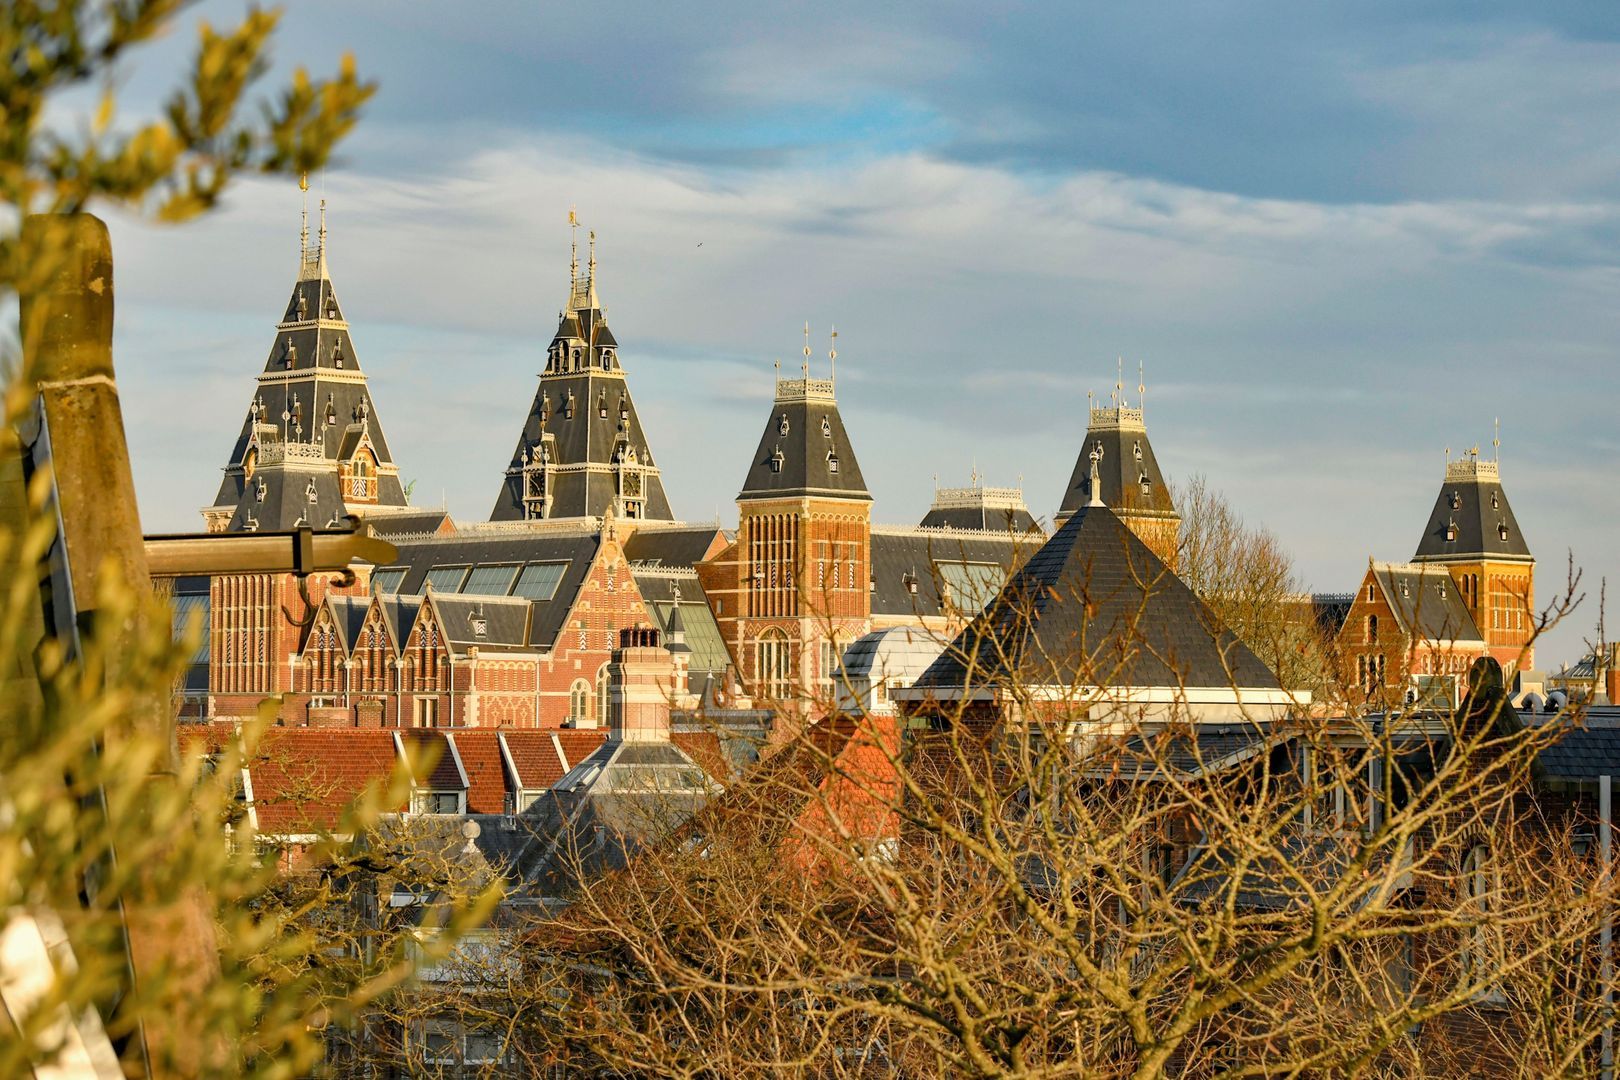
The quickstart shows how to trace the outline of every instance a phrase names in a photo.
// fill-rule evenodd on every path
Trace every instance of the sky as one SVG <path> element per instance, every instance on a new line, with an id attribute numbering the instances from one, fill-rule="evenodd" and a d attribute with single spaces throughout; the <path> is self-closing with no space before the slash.
<path id="1" fill-rule="evenodd" d="M 1611 3 L 1090 3 L 428 4 L 357 0 L 285 10 L 264 92 L 301 66 L 323 75 L 349 50 L 380 90 L 310 195 L 328 200 L 329 264 L 386 433 L 416 502 L 482 521 L 493 506 L 566 292 L 570 205 L 598 236 L 599 288 L 676 516 L 735 524 L 735 495 L 769 411 L 775 360 L 797 369 L 808 321 L 818 375 L 836 324 L 838 398 L 881 523 L 917 522 L 938 485 L 1021 484 L 1033 513 L 1050 518 L 1083 442 L 1088 391 L 1111 393 L 1121 363 L 1130 399 L 1144 369 L 1148 434 L 1170 480 L 1200 475 L 1292 551 L 1305 587 L 1350 592 L 1371 559 L 1409 559 L 1441 485 L 1446 454 L 1490 445 L 1499 418 L 1502 479 L 1538 564 L 1537 601 L 1563 593 L 1573 559 L 1586 603 L 1542 642 L 1537 666 L 1554 669 L 1595 637 L 1601 581 L 1620 577 L 1616 338 L 1620 327 L 1620 10 Z M 174 229 L 115 216 L 117 359 L 143 523 L 148 531 L 200 529 L 295 277 L 300 194 L 293 180 L 242 181 L 214 215 Z M 151 114 L 180 75 L 197 19 L 229 23 L 246 5 L 211 1 L 120 72 L 124 116 Z"/>

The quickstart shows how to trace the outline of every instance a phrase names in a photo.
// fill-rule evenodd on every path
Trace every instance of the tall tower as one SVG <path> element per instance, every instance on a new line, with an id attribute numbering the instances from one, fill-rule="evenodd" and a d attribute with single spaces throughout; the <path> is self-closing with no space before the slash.
<path id="1" fill-rule="evenodd" d="M 406 506 L 406 498 L 328 271 L 324 199 L 321 201 L 317 245 L 309 247 L 307 208 L 300 234 L 299 274 L 238 439 L 232 449 L 215 503 L 202 510 L 209 532 L 286 530 L 302 525 L 318 528 L 338 524 L 347 513 L 364 513 L 367 508 Z"/>
<path id="2" fill-rule="evenodd" d="M 1133 409 L 1125 403 L 1121 378 L 1116 384 L 1108 407 L 1090 407 L 1088 430 L 1054 522 L 1054 534 L 1078 511 L 1092 502 L 1091 473 L 1093 456 L 1101 451 L 1097 463 L 1101 489 L 1100 500 L 1173 571 L 1177 569 L 1180 515 L 1175 508 L 1146 433 L 1142 403 Z"/>
<path id="3" fill-rule="evenodd" d="M 576 242 L 571 260 L 569 297 L 546 355 L 545 367 L 490 520 L 513 520 L 605 516 L 610 507 L 619 519 L 671 520 L 673 516 L 628 389 L 616 342 L 596 294 L 595 232 L 591 232 L 587 273 L 579 274 Z M 577 220 L 571 211 L 569 224 L 577 230 Z"/>
<path id="4" fill-rule="evenodd" d="M 772 409 L 738 498 L 739 528 L 734 551 L 718 558 L 735 576 L 735 601 L 721 612 L 721 627 L 751 695 L 767 700 L 826 703 L 833 695 L 836 664 L 844 646 L 870 629 L 871 605 L 870 518 L 871 500 L 836 402 L 833 380 L 810 379 L 807 359 L 802 379 L 777 379 Z"/>
<path id="5" fill-rule="evenodd" d="M 1500 481 L 1499 460 L 1482 460 L 1477 446 L 1457 461 L 1447 461 L 1444 481 L 1412 561 L 1445 566 L 1493 655 L 1508 672 L 1533 667 L 1534 597 L 1533 589 L 1534 559 L 1519 528 Z"/>

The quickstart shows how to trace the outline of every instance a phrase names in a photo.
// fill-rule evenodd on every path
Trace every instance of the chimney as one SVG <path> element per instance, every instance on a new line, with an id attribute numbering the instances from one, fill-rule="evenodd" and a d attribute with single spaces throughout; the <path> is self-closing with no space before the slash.
<path id="1" fill-rule="evenodd" d="M 620 631 L 620 648 L 615 651 L 608 669 L 610 710 L 610 738 L 627 742 L 656 743 L 669 741 L 671 727 L 670 706 L 676 687 L 677 666 L 671 653 L 659 645 L 659 631 L 652 629 L 626 629 Z"/>

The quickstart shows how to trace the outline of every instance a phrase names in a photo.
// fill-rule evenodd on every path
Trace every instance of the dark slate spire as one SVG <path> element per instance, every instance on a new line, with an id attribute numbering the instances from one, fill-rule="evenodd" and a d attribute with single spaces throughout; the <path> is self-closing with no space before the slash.
<path id="1" fill-rule="evenodd" d="M 1444 481 L 1413 559 L 1417 562 L 1447 562 L 1459 560 L 1488 559 L 1529 562 L 1534 561 L 1508 502 L 1500 480 L 1498 462 L 1481 460 L 1477 446 L 1460 460 L 1447 463 Z"/>
<path id="2" fill-rule="evenodd" d="M 743 500 L 789 496 L 830 497 L 871 501 L 836 402 L 834 379 L 816 380 L 808 376 L 809 345 L 802 379 L 795 380 L 777 379 L 772 410 L 738 499 Z"/>
<path id="3" fill-rule="evenodd" d="M 576 249 L 571 260 L 569 298 L 547 352 L 546 365 L 491 516 L 492 520 L 586 517 L 604 517 L 611 508 L 616 517 L 671 520 L 673 516 L 619 362 L 617 345 L 597 296 L 595 238 L 591 232 L 587 273 L 580 276 Z M 578 225 L 571 212 L 570 225 Z"/>
<path id="4" fill-rule="evenodd" d="M 1239 689 L 1268 693 L 1280 690 L 1277 678 L 1106 505 L 1081 506 L 1066 523 L 1009 581 L 1000 594 L 927 670 L 915 685 L 931 689 L 1003 686 L 1086 686 Z"/>
<path id="5" fill-rule="evenodd" d="M 1142 407 L 1128 408 L 1121 395 L 1121 388 L 1117 383 L 1110 406 L 1089 409 L 1089 427 L 1054 522 L 1060 528 L 1069 517 L 1094 499 L 1089 478 L 1093 451 L 1102 449 L 1098 467 L 1101 484 L 1100 501 L 1127 517 L 1177 519 L 1177 514 L 1146 433 Z"/>
<path id="6" fill-rule="evenodd" d="M 299 273 L 245 419 L 226 466 L 225 475 L 213 505 L 202 510 L 210 531 L 286 530 L 301 524 L 322 528 L 351 514 L 407 505 L 403 490 L 328 271 L 324 199 L 320 205 L 318 240 L 312 251 L 308 242 L 307 213 L 300 237 Z"/>

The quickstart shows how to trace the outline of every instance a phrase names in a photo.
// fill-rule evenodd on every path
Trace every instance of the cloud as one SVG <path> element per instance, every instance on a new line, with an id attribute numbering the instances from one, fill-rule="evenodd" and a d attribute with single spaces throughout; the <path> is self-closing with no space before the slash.
<path id="1" fill-rule="evenodd" d="M 1112 385 L 1116 356 L 1147 363 L 1149 422 L 1159 459 L 1176 476 L 1203 472 L 1291 545 L 1315 586 L 1346 588 L 1369 556 L 1404 558 L 1433 499 L 1442 448 L 1488 440 L 1491 417 L 1503 415 L 1508 488 L 1533 544 L 1551 566 L 1566 545 L 1590 556 L 1593 575 L 1620 569 L 1611 550 L 1620 508 L 1596 499 L 1611 452 L 1618 202 L 1604 180 L 1613 43 L 1593 24 L 1534 21 L 1503 6 L 1417 19 L 1396 5 L 1323 15 L 1259 5 L 1228 15 L 1153 4 L 1078 18 L 1042 9 L 1002 15 L 978 5 L 787 10 L 769 23 L 724 18 L 722 10 L 594 9 L 587 23 L 527 8 L 464 23 L 410 8 L 379 22 L 365 5 L 288 18 L 281 58 L 329 66 L 339 41 L 364 42 L 385 90 L 325 185 L 334 272 L 393 447 L 419 492 L 469 518 L 488 514 L 566 288 L 568 205 L 598 232 L 602 289 L 652 445 L 678 512 L 695 520 L 729 508 L 766 414 L 773 358 L 795 368 L 807 319 L 820 357 L 830 323 L 840 326 L 840 398 L 883 521 L 917 520 L 936 474 L 952 484 L 976 462 L 992 483 L 1022 477 L 1034 511 L 1049 515 L 1080 447 L 1087 389 Z M 152 529 L 193 526 L 243 416 L 295 269 L 298 194 L 290 184 L 248 181 L 217 216 L 176 231 L 117 222 L 120 369 L 144 515 Z"/>

